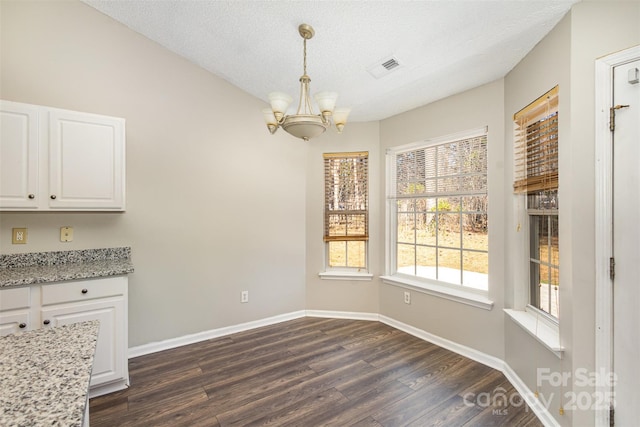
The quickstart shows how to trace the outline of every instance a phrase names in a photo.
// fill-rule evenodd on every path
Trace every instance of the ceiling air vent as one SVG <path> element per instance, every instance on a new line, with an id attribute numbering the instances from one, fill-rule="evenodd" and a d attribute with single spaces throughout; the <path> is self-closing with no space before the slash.
<path id="1" fill-rule="evenodd" d="M 381 64 L 384 68 L 390 71 L 391 70 L 399 66 L 400 65 L 397 60 L 396 58 L 392 58 Z"/>
<path id="2" fill-rule="evenodd" d="M 368 68 L 368 72 L 374 77 L 378 79 L 385 76 L 401 67 L 401 65 L 397 58 L 392 56 L 382 60 L 378 63 Z"/>

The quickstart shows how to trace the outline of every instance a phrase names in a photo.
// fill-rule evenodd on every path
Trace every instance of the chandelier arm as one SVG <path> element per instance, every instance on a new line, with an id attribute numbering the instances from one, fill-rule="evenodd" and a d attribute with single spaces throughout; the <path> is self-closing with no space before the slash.
<path id="1" fill-rule="evenodd" d="M 307 88 L 305 82 L 303 81 L 304 77 L 304 76 L 300 78 L 301 85 L 300 88 L 300 95 L 299 99 L 298 108 L 296 114 L 297 115 L 305 114 L 306 113 L 305 108 L 305 98 L 307 97 L 306 92 Z"/>

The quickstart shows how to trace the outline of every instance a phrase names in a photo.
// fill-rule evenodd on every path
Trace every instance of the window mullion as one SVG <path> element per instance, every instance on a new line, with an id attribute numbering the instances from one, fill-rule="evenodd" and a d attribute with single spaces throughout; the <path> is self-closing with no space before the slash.
<path id="1" fill-rule="evenodd" d="M 417 225 L 418 223 L 418 197 L 413 200 L 414 230 L 414 257 L 415 255 L 414 271 L 416 276 L 418 273 L 418 264 L 419 260 L 418 247 L 418 240 L 419 230 Z"/>
<path id="2" fill-rule="evenodd" d="M 436 276 L 436 280 L 439 280 L 439 272 L 440 274 L 439 268 L 440 264 L 439 259 L 440 249 L 439 238 L 440 234 L 439 232 L 440 228 L 439 219 L 440 221 L 439 203 L 440 197 L 435 198 L 436 203 L 435 216 L 435 243 L 436 247 L 435 252 Z M 436 170 L 437 168 L 437 161 L 436 163 Z M 437 183 L 437 178 L 436 181 Z"/>
<path id="3" fill-rule="evenodd" d="M 551 221 L 552 215 L 547 215 L 547 252 L 548 265 L 547 267 L 549 275 L 548 280 L 548 287 L 549 291 L 548 293 L 549 299 L 548 303 L 549 311 L 550 315 L 552 311 L 552 304 L 553 282 L 552 278 L 553 276 L 553 270 L 551 266 L 552 254 L 552 244 L 551 240 L 552 236 L 551 230 L 552 220 Z"/>

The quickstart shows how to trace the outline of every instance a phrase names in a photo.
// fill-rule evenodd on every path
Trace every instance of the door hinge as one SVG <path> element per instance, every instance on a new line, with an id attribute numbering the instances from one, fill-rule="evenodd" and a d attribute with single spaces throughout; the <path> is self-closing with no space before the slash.
<path id="1" fill-rule="evenodd" d="M 609 411 L 609 421 L 610 427 L 614 427 L 615 423 L 614 417 L 615 411 L 613 405 L 611 405 Z"/>
<path id="2" fill-rule="evenodd" d="M 612 281 L 615 277 L 615 260 L 612 256 L 609 260 L 609 268 L 610 278 Z"/>
<path id="3" fill-rule="evenodd" d="M 629 105 L 617 105 L 610 108 L 610 117 L 609 115 L 610 122 L 609 127 L 612 132 L 615 130 L 615 112 L 616 110 L 629 107 Z"/>

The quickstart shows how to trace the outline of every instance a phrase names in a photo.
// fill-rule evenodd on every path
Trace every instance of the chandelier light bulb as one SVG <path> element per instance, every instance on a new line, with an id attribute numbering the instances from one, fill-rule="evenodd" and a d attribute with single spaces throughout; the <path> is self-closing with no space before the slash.
<path id="1" fill-rule="evenodd" d="M 271 105 L 272 110 L 276 117 L 279 115 L 284 116 L 289 106 L 293 100 L 293 98 L 287 94 L 282 92 L 273 92 L 269 94 L 269 98 Z"/>
<path id="2" fill-rule="evenodd" d="M 330 112 L 332 113 L 335 108 L 335 105 L 337 100 L 338 94 L 334 92 L 323 91 L 316 94 L 315 97 L 316 103 L 317 103 L 321 113 Z"/>
<path id="3" fill-rule="evenodd" d="M 349 114 L 351 110 L 350 108 L 336 108 L 333 113 L 333 119 L 336 127 L 338 131 L 338 133 L 342 133 L 342 131 L 346 123 Z"/>

